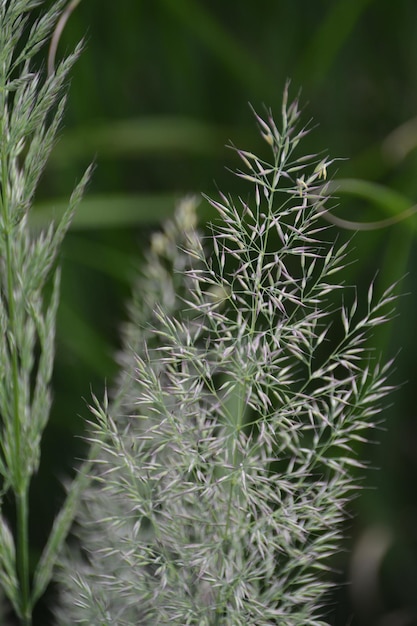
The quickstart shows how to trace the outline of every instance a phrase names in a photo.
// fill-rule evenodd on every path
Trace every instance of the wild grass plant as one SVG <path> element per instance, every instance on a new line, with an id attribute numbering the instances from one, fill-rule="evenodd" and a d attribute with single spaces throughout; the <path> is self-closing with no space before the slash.
<path id="1" fill-rule="evenodd" d="M 82 552 L 68 557 L 60 576 L 63 590 L 58 624 L 142 625 L 167 624 L 210 626 L 249 625 L 324 626 L 326 594 L 332 586 L 332 558 L 339 549 L 346 504 L 359 487 L 354 475 L 366 466 L 358 453 L 377 419 L 381 401 L 391 388 L 386 381 L 389 364 L 381 365 L 367 343 L 373 329 L 388 320 L 393 297 L 392 288 L 375 300 L 372 284 L 364 304 L 337 279 L 346 261 L 347 245 L 335 245 L 323 217 L 329 207 L 325 179 L 332 160 L 302 153 L 299 145 L 308 130 L 300 126 L 298 101 L 288 102 L 288 84 L 283 99 L 280 126 L 269 111 L 255 117 L 270 156 L 263 159 L 248 151 L 235 149 L 244 167 L 235 172 L 251 189 L 237 201 L 223 193 L 210 201 L 218 213 L 209 237 L 197 232 L 195 206 L 190 199 L 181 204 L 174 219 L 152 238 L 148 261 L 135 288 L 120 361 L 121 375 L 110 400 L 92 402 L 90 486 L 84 492 L 77 528 Z"/>
<path id="2" fill-rule="evenodd" d="M 63 90 L 70 70 L 79 53 L 80 47 L 62 61 L 49 75 L 34 70 L 33 61 L 53 29 L 65 2 L 58 0 L 36 20 L 31 13 L 41 3 L 28 0 L 1 0 L 0 6 L 0 324 L 2 339 L 0 346 L 0 398 L 1 432 L 0 455 L 1 499 L 14 500 L 16 527 L 12 529 L 3 512 L 0 516 L 0 580 L 3 593 L 24 625 L 31 625 L 33 605 L 49 581 L 52 566 L 58 554 L 58 542 L 50 551 L 45 569 L 29 561 L 29 491 L 32 478 L 39 468 L 41 436 L 48 420 L 51 403 L 50 384 L 54 358 L 55 321 L 59 298 L 60 273 L 55 264 L 61 243 L 88 178 L 88 172 L 76 188 L 62 219 L 37 236 L 30 232 L 28 218 L 38 183 L 46 164 L 62 117 L 65 100 Z M 35 570 L 32 585 L 33 566 Z"/>
<path id="3" fill-rule="evenodd" d="M 1 496 L 14 499 L 17 525 L 13 529 L 3 512 L 0 519 L 0 584 L 22 625 L 31 625 L 34 605 L 46 589 L 57 563 L 62 592 L 56 615 L 57 624 L 116 625 L 324 625 L 326 593 L 331 587 L 331 558 L 339 548 L 346 503 L 358 487 L 352 471 L 365 467 L 356 451 L 377 419 L 380 403 L 390 388 L 385 379 L 390 365 L 381 365 L 367 343 L 373 329 L 388 320 L 393 297 L 391 289 L 375 300 L 372 285 L 363 304 L 338 279 L 346 260 L 347 246 L 332 243 L 332 234 L 323 218 L 330 204 L 325 179 L 332 160 L 303 154 L 299 145 L 307 131 L 300 126 L 298 101 L 290 102 L 286 87 L 279 126 L 269 111 L 255 117 L 270 156 L 264 158 L 236 148 L 244 168 L 236 173 L 250 188 L 237 202 L 224 193 L 211 202 L 218 216 L 208 237 L 198 232 L 195 200 L 185 200 L 163 230 L 153 236 L 147 262 L 134 291 L 120 359 L 120 376 L 109 400 L 92 402 L 90 457 L 73 482 L 38 563 L 31 563 L 29 547 L 29 487 L 40 462 L 40 442 L 50 411 L 56 309 L 59 301 L 59 274 L 55 259 L 87 180 L 88 172 L 75 190 L 63 219 L 38 236 L 28 227 L 28 214 L 61 119 L 65 100 L 62 90 L 80 48 L 45 75 L 32 69 L 33 60 L 57 24 L 65 3 L 59 0 L 34 21 L 39 2 L 27 0 L 0 1 L 0 282 L 0 322 L 4 340 L 0 347 Z M 79 543 L 63 556 L 61 547 L 76 512 Z"/>

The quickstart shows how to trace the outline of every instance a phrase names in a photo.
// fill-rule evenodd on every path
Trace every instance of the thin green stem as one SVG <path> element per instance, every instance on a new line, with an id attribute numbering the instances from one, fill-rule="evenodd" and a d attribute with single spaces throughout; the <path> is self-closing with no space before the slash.
<path id="1" fill-rule="evenodd" d="M 15 312 L 14 291 L 14 278 L 12 264 L 12 255 L 10 234 L 7 224 L 5 233 L 7 276 L 8 310 L 9 322 L 9 345 L 12 370 L 13 400 L 13 422 L 14 444 L 14 461 L 13 474 L 16 487 L 21 484 L 21 426 L 19 417 L 19 377 L 18 348 L 16 344 L 16 326 L 15 322 L 16 316 Z M 8 213 L 4 195 L 3 196 L 3 202 L 4 216 Z"/>
<path id="2" fill-rule="evenodd" d="M 12 258 L 10 234 L 6 233 L 6 247 L 9 317 L 9 328 L 11 336 L 10 348 L 12 365 L 13 395 L 13 423 L 14 445 L 14 465 L 12 472 L 14 478 L 16 505 L 17 527 L 16 553 L 17 559 L 17 571 L 21 589 L 21 610 L 25 626 L 30 626 L 31 622 L 30 611 L 29 565 L 28 548 L 28 483 L 27 476 L 23 475 L 22 471 L 25 465 L 22 453 L 22 444 L 21 440 L 22 428 L 19 403 L 19 375 L 18 348 L 15 342 L 16 333 L 15 328 L 16 324 L 15 307 L 13 288 L 14 280 L 12 268 Z"/>
<path id="3" fill-rule="evenodd" d="M 26 487 L 21 494 L 16 494 L 17 522 L 17 565 L 21 588 L 21 602 L 22 626 L 31 626 L 32 622 L 32 612 L 29 579 L 29 560 L 28 547 L 29 543 L 28 536 L 28 490 Z"/>

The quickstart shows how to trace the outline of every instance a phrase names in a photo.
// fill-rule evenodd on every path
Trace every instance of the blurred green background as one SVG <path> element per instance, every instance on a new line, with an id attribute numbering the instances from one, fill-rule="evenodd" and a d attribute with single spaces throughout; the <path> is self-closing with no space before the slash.
<path id="1" fill-rule="evenodd" d="M 312 118 L 317 125 L 302 149 L 350 159 L 338 162 L 332 174 L 339 183 L 337 216 L 366 223 L 398 214 L 417 203 L 417 0 L 184 0 L 124 0 L 117 2 L 82 0 L 68 21 L 59 44 L 58 58 L 85 36 L 85 51 L 74 69 L 64 127 L 39 190 L 33 224 L 36 229 L 66 201 L 77 179 L 92 160 L 96 162 L 95 174 L 62 251 L 63 280 L 57 344 L 53 418 L 45 434 L 43 464 L 32 490 L 34 508 L 32 545 L 35 554 L 42 546 L 62 496 L 61 485 L 85 450 L 81 438 L 91 390 L 100 397 L 106 384 L 110 387 L 116 371 L 114 359 L 131 283 L 151 234 L 186 192 L 247 192 L 243 184 L 226 170 L 237 165 L 233 152 L 224 147 L 229 142 L 256 151 L 260 143 L 248 103 L 260 111 L 265 104 L 279 116 L 282 92 L 287 77 L 294 97 L 300 88 L 305 123 Z M 415 235 L 417 222 L 414 216 L 385 229 L 359 231 L 353 238 L 355 262 L 346 269 L 345 282 L 358 285 L 358 296 L 365 299 L 369 283 L 375 276 L 378 291 L 400 277 L 398 315 L 388 330 L 375 337 L 375 348 L 397 358 L 393 381 L 400 385 L 385 413 L 383 428 L 372 435 L 378 443 L 364 451 L 371 464 L 359 498 L 351 505 L 345 547 L 333 564 L 341 587 L 329 601 L 328 622 L 336 626 L 411 626 L 417 624 L 417 429 L 415 391 L 417 387 L 415 313 L 417 304 Z M 336 227 L 332 234 L 342 240 L 355 233 Z M 207 207 L 202 206 L 201 225 L 210 217 Z M 46 624 L 49 618 L 39 609 L 39 623 Z"/>

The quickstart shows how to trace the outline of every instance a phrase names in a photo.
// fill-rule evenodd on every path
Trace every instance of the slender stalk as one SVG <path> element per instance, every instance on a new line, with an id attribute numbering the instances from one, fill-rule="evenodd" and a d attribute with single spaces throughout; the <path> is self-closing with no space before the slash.
<path id="1" fill-rule="evenodd" d="M 28 531 L 28 488 L 25 488 L 22 493 L 16 495 L 17 521 L 17 566 L 21 589 L 21 598 L 22 626 L 31 626 L 32 622 L 32 612 L 29 579 L 29 557 L 28 548 L 29 544 Z"/>

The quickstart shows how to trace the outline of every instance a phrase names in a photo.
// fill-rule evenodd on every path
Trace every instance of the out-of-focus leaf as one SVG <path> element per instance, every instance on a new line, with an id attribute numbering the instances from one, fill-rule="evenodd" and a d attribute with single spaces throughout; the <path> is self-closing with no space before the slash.
<path id="1" fill-rule="evenodd" d="M 297 80 L 305 84 L 308 79 L 310 86 L 317 85 L 323 81 L 335 61 L 339 51 L 344 45 L 364 10 L 372 0 L 340 0 L 333 3 L 329 7 L 320 27 L 314 33 L 309 45 L 305 46 L 303 57 L 296 73 Z"/>
<path id="2" fill-rule="evenodd" d="M 384 141 L 382 147 L 382 151 L 387 161 L 392 165 L 396 165 L 407 157 L 410 153 L 416 149 L 417 145 L 417 117 L 413 117 L 412 119 L 406 121 L 391 132 Z"/>
<path id="3" fill-rule="evenodd" d="M 97 270 L 121 282 L 126 283 L 129 287 L 132 283 L 131 268 L 131 257 L 127 254 L 110 246 L 96 241 L 89 237 L 84 237 L 72 235 L 65 243 L 65 258 L 70 261 L 92 269 Z"/>
<path id="4" fill-rule="evenodd" d="M 375 219 L 379 220 L 382 217 L 407 219 L 408 228 L 417 229 L 417 221 L 414 216 L 417 211 L 417 207 L 413 201 L 403 194 L 378 183 L 357 179 L 337 179 L 329 182 L 328 187 L 328 191 L 336 196 L 345 194 L 358 197 L 370 203 L 377 208 L 380 215 Z M 367 223 L 372 224 L 372 222 Z"/>
<path id="5" fill-rule="evenodd" d="M 88 196 L 82 202 L 73 220 L 71 229 L 110 228 L 144 224 L 155 224 L 168 217 L 172 214 L 176 204 L 184 194 L 171 192 L 158 194 L 112 194 Z M 66 200 L 58 200 L 39 203 L 30 215 L 31 225 L 34 230 L 42 228 L 48 225 L 52 219 L 58 220 L 67 207 Z M 204 219 L 213 214 L 207 201 L 202 200 L 199 210 L 199 215 Z"/>
<path id="6" fill-rule="evenodd" d="M 60 303 L 59 316 L 59 324 L 64 328 L 71 328 L 71 334 L 60 333 L 60 339 L 63 347 L 69 354 L 77 359 L 80 363 L 85 364 L 94 372 L 105 379 L 114 367 L 114 363 L 111 349 L 103 336 L 96 331 L 90 324 L 86 323 L 69 303 L 62 299 Z"/>
<path id="7" fill-rule="evenodd" d="M 191 30 L 195 36 L 201 40 L 219 60 L 248 90 L 248 94 L 265 94 L 269 85 L 275 85 L 275 77 L 267 72 L 264 66 L 257 62 L 253 54 L 237 41 L 235 37 L 205 8 L 203 3 L 192 0 L 162 0 L 161 4 Z"/>
<path id="8" fill-rule="evenodd" d="M 65 166 L 74 159 L 86 157 L 88 160 L 97 155 L 101 158 L 127 157 L 154 154 L 185 153 L 198 156 L 215 155 L 220 153 L 227 138 L 234 135 L 236 131 L 191 118 L 159 116 L 160 117 L 146 117 L 139 119 L 126 119 L 78 128 L 64 135 L 56 146 L 49 163 L 49 167 Z"/>

